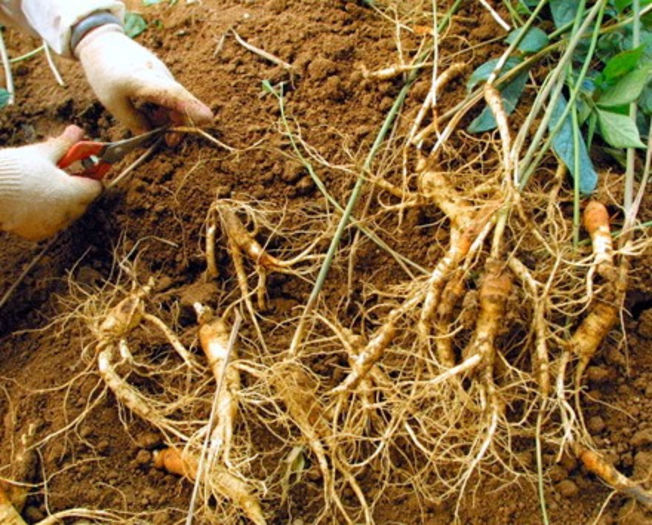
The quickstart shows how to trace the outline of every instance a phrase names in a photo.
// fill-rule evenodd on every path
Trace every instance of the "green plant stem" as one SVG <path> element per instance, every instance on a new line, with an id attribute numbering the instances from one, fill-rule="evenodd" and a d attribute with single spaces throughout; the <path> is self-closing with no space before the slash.
<path id="1" fill-rule="evenodd" d="M 494 69 L 487 79 L 487 84 L 494 84 L 498 75 L 509 57 L 517 48 L 517 47 L 535 21 L 536 17 L 543 8 L 548 2 L 548 0 L 541 0 L 526 22 L 519 28 L 520 30 L 516 37 L 507 48 L 497 63 Z"/>
<path id="2" fill-rule="evenodd" d="M 565 38 L 549 45 L 497 78 L 494 84 L 497 88 L 501 86 L 512 79 L 524 70 L 528 69 L 542 58 L 553 52 L 559 50 L 566 42 Z M 442 122 L 450 119 L 454 115 L 461 111 L 465 112 L 483 99 L 482 87 L 476 89 L 469 94 L 461 101 L 440 116 Z M 631 22 L 633 18 L 633 16 L 612 25 L 604 27 L 600 27 L 598 33 L 599 36 L 609 33 Z M 567 25 L 550 35 L 550 39 L 562 32 L 561 29 L 565 32 L 574 24 L 570 21 Z M 652 12 L 652 3 L 641 11 L 641 16 Z M 585 38 L 582 34 L 579 38 Z"/>
<path id="3" fill-rule="evenodd" d="M 363 174 L 359 174 L 350 196 L 325 257 L 314 285 L 299 322 L 290 346 L 290 355 L 296 355 L 303 336 L 305 320 L 316 304 L 318 298 L 339 245 L 343 234 L 348 224 L 349 219 L 358 200 L 365 180 L 364 174 L 369 171 L 374 158 L 391 127 L 397 114 L 401 107 L 414 80 L 417 75 L 410 75 L 409 79 L 400 92 L 388 114 L 362 167 Z"/>
<path id="4" fill-rule="evenodd" d="M 573 136 L 573 163 L 574 167 L 573 188 L 573 223 L 572 228 L 573 244 L 576 250 L 579 242 L 580 228 L 580 134 L 580 129 L 578 120 L 577 109 L 575 105 L 575 98 L 571 96 L 566 109 L 570 110 Z M 580 87 L 592 56 L 592 49 L 588 54 L 577 82 L 573 85 L 572 74 L 573 70 L 570 62 L 567 67 L 567 81 L 574 89 L 574 93 L 576 97 Z M 576 12 L 573 28 L 573 33 L 575 33 L 585 12 L 586 0 L 582 0 Z M 563 114 L 555 128 L 562 127 L 565 118 Z M 596 28 L 599 28 L 601 21 L 601 17 L 596 24 Z M 551 140 L 556 135 L 550 133 Z M 594 35 L 598 32 L 594 30 Z M 553 130 L 555 134 L 558 132 Z"/>
<path id="5" fill-rule="evenodd" d="M 636 231 L 646 229 L 652 227 L 652 221 L 647 221 L 634 226 L 628 231 Z M 626 232 L 626 228 L 622 228 L 624 229 L 616 230 L 611 232 L 611 236 L 615 239 L 620 238 Z M 582 240 L 577 244 L 580 246 L 585 246 L 591 244 L 591 238 L 587 238 Z"/>
<path id="6" fill-rule="evenodd" d="M 45 50 L 45 45 L 41 45 L 41 46 L 23 55 L 13 58 L 12 58 L 8 61 L 11 63 L 15 63 L 32 58 L 41 52 Z"/>
<path id="7" fill-rule="evenodd" d="M 571 110 L 580 91 L 582 83 L 590 66 L 591 58 L 595 50 L 599 33 L 599 28 L 604 12 L 606 1 L 600 0 L 591 10 L 571 41 L 558 66 L 552 71 L 550 76 L 556 79 L 560 77 L 564 67 L 569 61 L 579 41 L 580 37 L 596 15 L 595 10 L 597 9 L 598 20 L 593 31 L 588 54 L 575 83 L 572 87 L 569 100 L 561 116 L 549 134 L 547 139 L 541 148 L 540 143 L 546 130 L 564 83 L 559 84 L 554 94 L 550 98 L 547 109 L 536 133 L 524 158 L 519 164 L 519 171 L 522 175 L 518 184 L 519 190 L 524 187 L 543 157 L 549 149 L 556 134 L 561 128 Z M 543 89 L 540 94 L 547 96 Z M 529 114 L 527 121 L 531 121 Z"/>
<path id="8" fill-rule="evenodd" d="M 635 148 L 627 148 L 625 181 L 624 194 L 624 200 L 623 205 L 625 216 L 629 216 L 632 206 L 634 189 L 635 161 Z M 638 47 L 640 43 L 640 0 L 633 0 L 632 6 L 634 14 L 632 41 L 632 49 Z M 636 123 L 637 109 L 637 104 L 634 100 L 630 105 L 629 110 L 629 114 L 631 119 Z"/>
<path id="9" fill-rule="evenodd" d="M 391 128 L 398 113 L 411 87 L 419 74 L 418 68 L 410 72 L 405 84 L 399 93 L 387 115 L 380 130 L 362 167 L 362 172 L 357 179 L 332 239 L 312 290 L 298 323 L 289 350 L 290 355 L 296 356 L 304 335 L 306 318 L 313 310 L 325 281 L 344 232 L 348 224 L 349 219 L 360 196 L 365 180 L 365 175 L 369 173 L 374 159 Z M 437 30 L 442 31 L 448 24 L 452 15 L 463 1 L 456 0 L 449 10 L 444 16 Z M 428 50 L 416 59 L 417 64 L 425 62 L 430 54 Z"/>
<path id="10" fill-rule="evenodd" d="M 638 15 L 633 14 L 613 24 L 608 25 L 601 30 L 601 34 L 606 34 L 612 32 L 625 26 L 632 22 L 640 21 L 642 17 L 652 12 L 652 4 L 649 4 L 644 8 L 639 11 Z"/>
<path id="11" fill-rule="evenodd" d="M 580 132 L 577 111 L 575 107 L 572 107 L 571 112 L 574 154 L 573 158 L 574 166 L 573 189 L 573 245 L 576 249 L 579 243 L 580 223 L 580 157 L 579 153 L 580 139 Z"/>
<path id="12" fill-rule="evenodd" d="M 319 190 L 329 203 L 342 214 L 346 211 L 341 205 L 328 191 L 323 182 L 318 176 L 309 160 L 303 155 L 291 131 L 285 110 L 284 100 L 283 96 L 270 88 L 266 88 L 278 99 L 282 121 L 291 145 L 295 153 L 299 158 L 301 162 L 308 171 L 311 178 Z M 430 273 L 427 270 L 410 259 L 395 251 L 384 241 L 373 232 L 364 226 L 352 216 L 352 222 L 360 231 L 381 248 L 389 253 L 401 266 L 408 275 L 412 278 L 414 277 L 405 265 L 408 265 L 424 274 Z"/>
<path id="13" fill-rule="evenodd" d="M 519 14 L 512 4 L 511 0 L 503 0 L 503 5 L 505 6 L 509 13 L 515 26 L 519 26 L 523 24 L 523 21 Z M 531 12 L 528 8 L 528 12 L 531 13 Z"/>

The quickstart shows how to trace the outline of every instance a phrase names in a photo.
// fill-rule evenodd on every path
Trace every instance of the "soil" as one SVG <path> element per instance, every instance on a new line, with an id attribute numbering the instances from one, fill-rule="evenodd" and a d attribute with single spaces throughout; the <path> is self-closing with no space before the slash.
<path id="1" fill-rule="evenodd" d="M 230 152 L 192 135 L 175 147 L 162 149 L 113 190 L 106 192 L 79 221 L 63 233 L 18 287 L 0 313 L 0 409 L 5 427 L 0 449 L 0 476 L 7 476 L 19 438 L 33 426 L 39 466 L 30 474 L 35 485 L 22 516 L 31 524 L 53 512 L 76 507 L 129 512 L 159 525 L 184 521 L 192 484 L 152 467 L 151 452 L 162 444 L 162 435 L 122 408 L 104 389 L 94 367 L 92 322 L 87 323 L 102 305 L 86 302 L 89 294 L 111 299 L 126 291 L 128 267 L 142 284 L 153 276 L 156 286 L 150 302 L 188 345 L 195 342 L 196 325 L 191 307 L 197 300 L 216 306 L 227 304 L 238 290 L 225 243 L 217 244 L 220 277 L 214 282 L 205 281 L 204 236 L 208 209 L 216 197 L 250 202 L 273 211 L 288 209 L 291 217 L 305 214 L 315 231 L 323 199 L 282 132 L 278 100 L 263 90 L 261 81 L 286 82 L 285 104 L 294 126 L 300 125 L 303 140 L 331 165 L 360 166 L 402 85 L 401 78 L 382 81 L 364 80 L 359 64 L 373 71 L 397 62 L 395 25 L 358 1 L 281 0 L 257 1 L 206 0 L 189 4 L 143 6 L 132 2 L 151 24 L 138 40 L 158 54 L 178 79 L 217 114 L 211 134 L 238 151 Z M 629 344 L 622 346 L 620 331 L 615 329 L 588 371 L 588 393 L 583 400 L 584 418 L 596 446 L 626 474 L 640 480 L 652 478 L 652 296 L 649 255 L 635 259 L 623 326 Z M 77 63 L 55 59 L 67 86 L 57 86 L 42 54 L 13 66 L 18 103 L 0 112 L 0 143 L 4 146 L 23 145 L 58 133 L 70 122 L 83 127 L 92 138 L 116 139 L 127 135 L 95 99 Z M 545 494 L 551 523 L 591 524 L 605 504 L 599 523 L 644 524 L 651 516 L 620 494 L 608 499 L 612 491 L 568 456 L 558 462 L 552 451 L 544 451 Z M 501 477 L 489 475 L 473 481 L 459 508 L 461 523 L 541 524 L 537 485 L 530 480 L 504 484 Z M 364 305 L 368 286 L 389 287 L 406 279 L 394 257 L 369 242 L 362 242 L 356 255 L 355 271 L 366 280 L 347 282 L 347 252 L 339 254 L 324 286 L 324 301 L 333 311 L 350 299 L 350 305 Z M 496 55 L 502 46 L 489 41 L 501 30 L 478 2 L 455 15 L 441 47 L 442 56 L 458 55 L 473 67 Z M 404 523 L 444 524 L 453 522 L 456 499 L 425 503 L 408 483 L 378 494 L 373 516 L 377 524 Z M 312 284 L 299 278 L 273 275 L 268 284 L 270 303 L 263 328 L 269 335 L 270 348 L 286 348 L 291 335 L 278 329 L 306 303 Z M 422 227 L 430 218 L 410 209 L 401 221 L 386 218 L 382 228 L 393 249 L 425 268 L 433 268 L 441 252 L 430 240 L 436 229 Z M 313 523 L 321 481 L 308 477 L 291 491 L 288 505 L 261 497 L 269 523 Z M 0 296 L 42 247 L 0 233 Z M 315 162 L 317 173 L 335 199 L 345 203 L 355 179 L 353 174 Z M 277 438 L 254 424 L 250 430 L 257 455 L 279 459 Z M 229 31 L 234 28 L 242 38 L 294 65 L 293 74 L 242 48 Z M 8 29 L 5 34 L 10 56 L 18 56 L 40 45 L 36 40 Z M 424 72 L 407 95 L 405 115 L 413 115 L 428 91 L 430 80 Z M 438 104 L 450 108 L 464 96 L 464 81 L 452 82 Z M 419 35 L 403 33 L 402 52 L 413 55 L 419 46 Z M 520 451 L 524 463 L 535 469 L 532 444 Z M 374 493 L 374 476 L 366 476 L 362 489 Z M 255 338 L 254 329 L 245 322 L 242 337 Z M 113 169 L 117 173 L 139 154 L 135 153 Z M 379 163 L 390 161 L 390 151 L 381 152 Z M 155 345 L 163 345 L 155 336 L 141 336 Z M 647 201 L 641 219 L 650 220 Z M 81 304 L 92 304 L 95 312 L 82 309 Z M 350 320 L 356 317 L 353 306 L 348 307 Z"/>

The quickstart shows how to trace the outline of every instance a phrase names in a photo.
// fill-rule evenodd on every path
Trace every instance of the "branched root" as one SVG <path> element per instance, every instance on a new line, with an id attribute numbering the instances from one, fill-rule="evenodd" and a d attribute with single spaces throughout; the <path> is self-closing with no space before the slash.
<path id="1" fill-rule="evenodd" d="M 382 357 L 385 351 L 396 335 L 396 324 L 401 317 L 407 312 L 413 309 L 422 299 L 422 293 L 417 293 L 412 297 L 407 299 L 399 306 L 390 311 L 382 325 L 375 332 L 367 344 L 353 360 L 352 366 L 352 370 L 344 380 L 331 392 L 334 394 L 345 392 L 355 389 L 366 376 L 371 369 Z"/>
<path id="2" fill-rule="evenodd" d="M 205 475 L 204 482 L 218 494 L 232 501 L 255 525 L 264 525 L 266 520 L 257 498 L 251 494 L 251 490 L 247 484 L 220 465 L 214 465 L 210 471 Z M 172 446 L 155 452 L 154 457 L 154 466 L 170 473 L 184 477 L 191 481 L 197 480 L 198 462 L 196 458 Z"/>
<path id="3" fill-rule="evenodd" d="M 229 332 L 225 323 L 221 318 L 215 316 L 210 309 L 196 302 L 195 307 L 200 327 L 199 334 L 200 344 L 207 358 L 209 366 L 213 374 L 217 388 L 222 387 L 218 393 L 217 407 L 218 421 L 211 434 L 210 445 L 211 455 L 223 457 L 227 466 L 232 467 L 230 460 L 234 425 L 238 410 L 238 403 L 237 398 L 241 385 L 239 371 L 233 366 L 228 367 L 223 371 L 229 356 Z M 235 348 L 230 348 L 230 360 L 237 360 L 238 356 Z"/>
<path id="4" fill-rule="evenodd" d="M 610 251 L 610 237 L 608 218 L 605 207 L 593 200 L 586 209 L 584 215 L 584 223 L 592 238 L 596 264 L 603 269 L 598 271 L 608 280 L 601 291 L 599 297 L 594 298 L 594 305 L 572 335 L 568 342 L 569 347 L 579 359 L 576 370 L 575 378 L 576 388 L 580 389 L 583 373 L 604 339 L 618 321 L 620 309 L 626 293 L 629 266 L 627 256 L 623 254 L 618 268 L 613 267 Z M 606 235 L 609 241 L 604 240 Z"/>

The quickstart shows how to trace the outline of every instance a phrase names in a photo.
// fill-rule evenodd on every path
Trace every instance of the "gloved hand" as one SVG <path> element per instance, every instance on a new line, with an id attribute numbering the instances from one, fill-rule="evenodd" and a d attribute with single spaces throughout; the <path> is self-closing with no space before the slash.
<path id="1" fill-rule="evenodd" d="M 151 127 L 168 123 L 177 124 L 191 123 L 199 126 L 209 124 L 213 118 L 211 110 L 191 94 L 176 81 L 166 66 L 151 52 L 128 37 L 118 25 L 109 24 L 96 29 L 85 35 L 73 51 L 80 60 L 89 82 L 101 103 L 120 121 L 134 133 L 141 133 Z M 145 107 L 149 104 L 164 110 L 152 112 L 146 115 L 139 111 L 136 107 Z"/>
<path id="2" fill-rule="evenodd" d="M 68 126 L 61 135 L 38 144 L 0 150 L 0 229 L 13 232 L 29 240 L 39 240 L 53 235 L 83 214 L 89 204 L 100 194 L 102 187 L 100 182 L 84 177 L 70 175 L 58 168 L 56 164 L 72 145 L 81 140 L 84 134 L 83 130 L 76 126 Z"/>

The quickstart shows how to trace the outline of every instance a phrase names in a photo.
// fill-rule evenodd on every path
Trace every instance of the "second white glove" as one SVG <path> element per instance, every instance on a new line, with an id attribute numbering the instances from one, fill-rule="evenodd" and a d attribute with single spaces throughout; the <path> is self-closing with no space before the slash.
<path id="1" fill-rule="evenodd" d="M 151 103 L 164 111 L 164 118 L 174 124 L 190 123 L 200 126 L 208 124 L 214 119 L 211 110 L 176 81 L 166 66 L 154 54 L 125 35 L 121 27 L 115 24 L 108 24 L 92 31 L 81 40 L 74 51 L 80 60 L 89 82 L 101 103 L 119 120 L 134 133 L 141 133 L 150 127 L 165 124 L 151 115 L 144 115 L 137 110 L 134 103 Z"/>
<path id="2" fill-rule="evenodd" d="M 38 144 L 0 150 L 0 229 L 12 232 L 30 240 L 39 240 L 53 235 L 83 214 L 87 207 L 103 190 L 100 182 L 84 177 L 70 175 L 57 167 L 58 160 L 77 142 L 82 139 L 84 131 L 76 126 L 68 126 L 61 135 Z"/>

